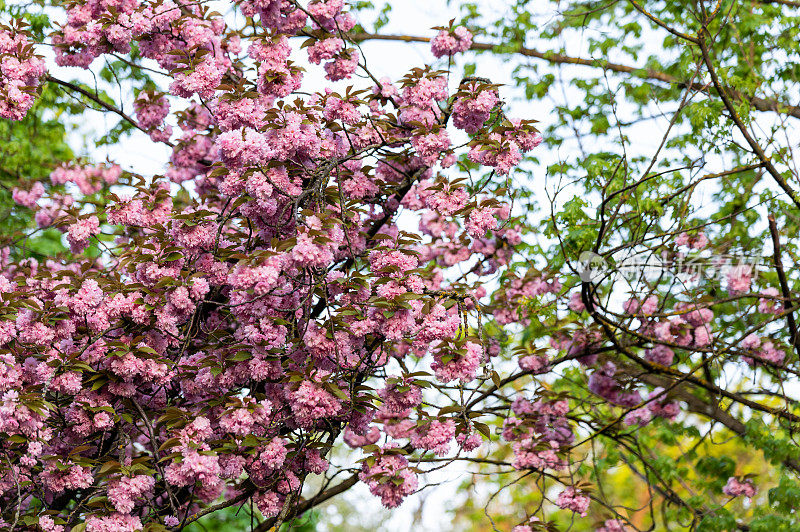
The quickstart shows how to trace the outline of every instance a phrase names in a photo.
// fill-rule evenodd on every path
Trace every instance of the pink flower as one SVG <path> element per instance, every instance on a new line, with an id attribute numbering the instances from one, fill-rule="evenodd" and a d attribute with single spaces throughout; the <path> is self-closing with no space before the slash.
<path id="1" fill-rule="evenodd" d="M 456 99 L 453 105 L 452 112 L 453 125 L 458 128 L 470 134 L 476 134 L 489 117 L 491 112 L 499 102 L 496 89 L 490 88 L 481 88 L 477 82 L 471 82 L 465 87 L 460 88 L 460 92 L 467 91 L 467 94 Z"/>
<path id="2" fill-rule="evenodd" d="M 760 292 L 761 297 L 758 302 L 758 310 L 760 313 L 771 314 L 778 314 L 783 311 L 783 302 L 779 299 L 781 295 L 777 288 L 769 287 Z"/>
<path id="3" fill-rule="evenodd" d="M 428 196 L 426 200 L 426 204 L 429 208 L 433 209 L 443 215 L 448 216 L 453 214 L 466 206 L 468 199 L 468 195 L 466 191 L 463 187 L 450 187 L 449 184 L 444 184 L 441 189 Z"/>
<path id="4" fill-rule="evenodd" d="M 652 348 L 645 351 L 645 359 L 664 366 L 669 366 L 673 363 L 674 357 L 674 352 L 669 347 L 662 345 L 657 345 Z"/>
<path id="5" fill-rule="evenodd" d="M 344 41 L 339 38 L 329 38 L 317 41 L 312 45 L 307 48 L 308 57 L 310 62 L 316 64 L 332 59 L 344 48 Z"/>
<path id="6" fill-rule="evenodd" d="M 618 519 L 609 519 L 604 522 L 603 526 L 596 529 L 595 532 L 625 532 L 629 529 L 622 520 Z"/>
<path id="7" fill-rule="evenodd" d="M 450 140 L 446 130 L 442 128 L 434 132 L 430 132 L 425 134 L 412 136 L 411 141 L 418 154 L 426 164 L 431 165 L 439 158 L 442 153 L 450 147 Z"/>
<path id="8" fill-rule="evenodd" d="M 321 421 L 339 414 L 342 409 L 341 401 L 332 394 L 324 389 L 308 381 L 304 381 L 300 385 L 297 390 L 291 393 L 291 407 L 296 421 L 299 426 L 310 427 Z"/>
<path id="9" fill-rule="evenodd" d="M 394 449 L 390 447 L 384 447 L 383 452 L 379 454 L 371 461 L 369 457 L 363 463 L 359 478 L 368 485 L 370 492 L 380 498 L 383 505 L 388 508 L 394 508 L 400 505 L 404 498 L 416 490 L 418 483 L 416 474 L 410 470 L 408 460 L 400 454 L 394 454 Z"/>
<path id="10" fill-rule="evenodd" d="M 41 79 L 47 73 L 44 61 L 33 53 L 31 43 L 25 34 L 21 33 L 14 34 L 4 28 L 0 33 L 0 117 L 13 120 L 22 120 L 33 105 L 36 99 L 36 91 Z"/>
<path id="11" fill-rule="evenodd" d="M 44 186 L 39 182 L 35 182 L 30 191 L 27 191 L 14 187 L 12 193 L 12 198 L 14 202 L 21 205 L 32 209 L 36 207 L 36 202 L 41 198 L 45 191 Z"/>
<path id="12" fill-rule="evenodd" d="M 89 244 L 90 238 L 99 232 L 99 219 L 93 215 L 87 218 L 83 218 L 68 227 L 67 241 L 69 242 L 72 253 L 81 253 Z"/>
<path id="13" fill-rule="evenodd" d="M 584 495 L 578 490 L 572 487 L 568 487 L 559 494 L 556 500 L 556 505 L 563 509 L 568 509 L 584 517 L 588 514 L 588 509 L 590 502 L 590 498 Z"/>
<path id="14" fill-rule="evenodd" d="M 438 380 L 442 382 L 450 382 L 454 380 L 458 380 L 463 383 L 469 382 L 475 379 L 477 371 L 484 359 L 483 350 L 479 344 L 471 342 L 467 342 L 463 350 L 453 353 L 445 350 L 441 350 L 436 353 L 434 357 L 434 361 L 431 366 Z"/>
<path id="15" fill-rule="evenodd" d="M 450 442 L 455 435 L 455 422 L 451 419 L 441 421 L 434 419 L 416 428 L 411 434 L 410 440 L 412 445 L 416 448 L 434 451 L 439 456 L 445 455 L 449 450 Z"/>
<path id="16" fill-rule="evenodd" d="M 156 483 L 153 477 L 145 475 L 138 475 L 133 477 L 123 477 L 109 484 L 108 493 L 109 500 L 116 510 L 123 514 L 128 514 L 132 511 L 137 500 L 150 493 Z"/>
<path id="17" fill-rule="evenodd" d="M 568 308 L 574 312 L 580 313 L 587 309 L 582 300 L 581 292 L 574 292 L 570 295 L 570 299 L 568 303 Z"/>
<path id="18" fill-rule="evenodd" d="M 89 516 L 86 521 L 86 532 L 134 532 L 143 528 L 139 517 L 117 513 L 110 514 L 112 515 L 101 517 L 93 516 Z"/>
<path id="19" fill-rule="evenodd" d="M 209 98 L 213 97 L 216 89 L 221 82 L 223 77 L 229 66 L 225 61 L 219 60 L 212 54 L 207 54 L 202 61 L 191 70 L 187 72 L 178 72 L 175 76 L 174 80 L 170 86 L 170 93 L 184 98 L 188 98 L 195 94 L 199 94 L 202 98 Z"/>
<path id="20" fill-rule="evenodd" d="M 658 297 L 655 295 L 651 295 L 646 298 L 644 302 L 640 302 L 638 298 L 629 298 L 623 305 L 623 309 L 627 314 L 648 316 L 654 314 L 658 308 Z"/>
<path id="21" fill-rule="evenodd" d="M 451 56 L 459 52 L 463 52 L 469 49 L 472 43 L 472 33 L 464 27 L 460 26 L 449 31 L 444 29 L 440 31 L 437 35 L 431 42 L 431 50 L 435 57 Z"/>
<path id="22" fill-rule="evenodd" d="M 736 497 L 743 495 L 748 498 L 751 498 L 755 496 L 756 490 L 752 480 L 748 478 L 740 480 L 735 477 L 730 477 L 727 482 L 727 483 L 723 489 L 723 493 L 732 497 Z"/>
<path id="23" fill-rule="evenodd" d="M 740 294 L 749 292 L 752 280 L 752 267 L 749 265 L 738 265 L 730 269 L 727 276 L 728 290 L 731 294 Z"/>
<path id="24" fill-rule="evenodd" d="M 348 79 L 355 73 L 360 57 L 359 53 L 354 49 L 348 49 L 336 55 L 334 59 L 323 66 L 326 73 L 326 79 L 333 81 L 338 81 L 344 79 Z"/>
<path id="25" fill-rule="evenodd" d="M 478 207 L 470 212 L 467 223 L 467 231 L 471 236 L 476 237 L 483 236 L 487 230 L 492 230 L 497 228 L 497 220 L 495 217 L 495 208 L 491 207 Z"/>

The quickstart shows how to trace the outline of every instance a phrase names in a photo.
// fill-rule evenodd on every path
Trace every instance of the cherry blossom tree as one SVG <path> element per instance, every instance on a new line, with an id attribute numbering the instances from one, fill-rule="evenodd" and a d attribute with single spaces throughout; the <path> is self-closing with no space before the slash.
<path id="1" fill-rule="evenodd" d="M 247 507 L 258 532 L 281 526 L 361 483 L 387 508 L 397 508 L 439 469 L 465 463 L 491 489 L 483 528 L 496 527 L 490 500 L 511 485 L 536 495 L 509 524 L 517 532 L 574 527 L 605 532 L 682 526 L 706 530 L 793 530 L 800 454 L 792 438 L 800 417 L 790 381 L 798 374 L 795 275 L 783 262 L 795 257 L 799 177 L 792 154 L 796 110 L 785 102 L 798 83 L 782 65 L 798 26 L 782 10 L 789 0 L 742 9 L 733 2 L 641 5 L 634 0 L 564 13 L 562 25 L 543 34 L 551 40 L 616 15 L 619 43 L 592 43 L 598 49 L 638 50 L 625 39 L 659 36 L 676 59 L 661 71 L 531 49 L 523 36 L 531 19 L 482 21 L 471 3 L 463 20 L 436 27 L 431 36 L 369 33 L 344 0 L 246 0 L 239 2 L 93 0 L 83 3 L 45 2 L 42 12 L 59 22 L 47 36 L 18 11 L 0 29 L 0 116 L 9 121 L 26 120 L 43 91 L 54 90 L 117 118 L 104 143 L 124 143 L 131 133 L 172 154 L 164 175 L 151 175 L 110 161 L 74 159 L 50 169 L 47 180 L 20 179 L 11 196 L 37 225 L 7 236 L 0 258 L 0 451 L 0 526 L 13 530 L 73 531 L 180 530 L 217 511 Z M 505 87 L 486 77 L 470 55 L 480 50 L 600 70 L 595 82 L 571 78 L 584 95 L 555 109 L 560 119 L 540 134 L 532 116 L 512 116 Z M 394 79 L 375 76 L 360 42 L 378 40 L 425 43 L 431 61 Z M 651 92 L 676 105 L 653 153 L 630 139 L 650 99 L 633 80 L 667 84 Z M 539 198 L 521 178 L 539 158 L 565 144 L 565 127 L 572 129 L 581 162 L 557 160 L 545 172 L 558 181 Z M 713 449 L 724 438 L 733 438 L 773 464 L 762 481 Z M 610 480 L 618 468 L 629 472 L 646 495 L 643 522 Z M 64 251 L 33 257 L 22 244 L 40 229 L 63 233 Z M 101 80 L 119 87 L 119 96 L 61 75 L 70 66 L 82 75 L 104 63 Z M 547 94 L 556 77 L 516 77 L 530 95 Z M 768 261 L 726 263 L 729 250 L 745 257 L 767 240 Z M 710 215 L 693 194 L 709 182 L 717 183 Z M 696 260 L 724 275 L 710 277 L 693 267 Z M 753 33 L 775 44 L 747 48 Z M 505 49 L 484 40 L 495 35 L 510 37 Z M 640 258 L 662 260 L 654 277 Z M 768 136 L 756 111 L 775 119 Z M 607 73 L 629 76 L 614 86 Z M 606 142 L 585 147 L 586 136 Z"/>
<path id="2" fill-rule="evenodd" d="M 355 22 L 340 0 L 306 4 L 281 1 L 227 5 L 248 23 L 241 24 L 193 3 L 96 2 L 63 6 L 67 22 L 48 38 L 56 65 L 85 68 L 104 55 L 127 55 L 153 63 L 173 77 L 167 93 L 143 86 L 134 97 L 134 117 L 77 84 L 52 76 L 22 21 L 2 27 L 2 117 L 20 121 L 32 107 L 42 84 L 55 84 L 89 99 L 173 150 L 166 176 L 141 176 L 112 163 L 66 163 L 52 171 L 49 183 L 14 189 L 14 201 L 34 211 L 37 225 L 63 231 L 70 253 L 40 263 L 7 246 L 3 253 L 2 400 L 4 526 L 64 530 L 180 529 L 212 511 L 252 500 L 265 518 L 259 530 L 281 523 L 313 505 L 316 498 L 300 499 L 306 476 L 328 471 L 327 455 L 339 437 L 367 452 L 359 471 L 332 491 L 363 481 L 387 507 L 395 507 L 418 488 L 417 469 L 407 458 L 413 448 L 445 455 L 453 448 L 475 449 L 487 427 L 470 417 L 423 407 L 421 388 L 435 381 L 444 389 L 485 379 L 491 343 L 471 323 L 478 319 L 482 279 L 508 266 L 520 230 L 510 216 L 512 196 L 502 179 L 542 139 L 530 121 L 506 117 L 497 86 L 478 78 L 451 79 L 448 72 L 419 67 L 398 80 L 375 79 L 347 37 Z M 332 83 L 362 74 L 364 81 L 337 89 L 303 90 L 304 70 L 288 58 L 301 47 Z M 462 52 L 470 32 L 459 27 L 434 50 L 437 55 Z M 499 179 L 470 186 L 464 160 L 492 168 Z M 421 220 L 421 232 L 402 231 L 396 221 L 401 210 Z M 428 359 L 431 371 L 410 371 L 404 358 Z M 453 270 L 469 262 L 458 277 Z"/>

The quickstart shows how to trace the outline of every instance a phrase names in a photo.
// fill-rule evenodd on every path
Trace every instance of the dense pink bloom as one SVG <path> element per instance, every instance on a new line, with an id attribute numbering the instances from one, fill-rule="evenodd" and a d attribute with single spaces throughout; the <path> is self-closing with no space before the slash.
<path id="1" fill-rule="evenodd" d="M 463 383 L 469 382 L 475 379 L 477 371 L 484 359 L 483 349 L 480 345 L 472 342 L 467 342 L 463 350 L 454 353 L 444 350 L 436 353 L 434 361 L 431 366 L 438 380 L 445 382 L 450 382 L 457 379 Z"/>
<path id="2" fill-rule="evenodd" d="M 478 207 L 470 212 L 467 222 L 467 232 L 474 237 L 482 236 L 488 230 L 496 229 L 498 225 L 495 215 L 495 208 L 491 207 Z"/>
<path id="3" fill-rule="evenodd" d="M 487 140 L 492 143 L 477 143 L 473 145 L 468 155 L 473 162 L 486 166 L 494 167 L 496 172 L 500 175 L 506 175 L 521 162 L 524 153 L 538 146 L 542 141 L 542 137 L 537 133 L 523 131 L 521 123 L 515 120 L 511 120 L 516 130 L 508 131 L 503 134 L 497 133 L 491 133 Z"/>
<path id="4" fill-rule="evenodd" d="M 607 519 L 602 526 L 596 529 L 595 532 L 627 532 L 631 528 L 625 525 L 624 521 L 617 519 Z"/>
<path id="5" fill-rule="evenodd" d="M 299 426 L 312 426 L 316 423 L 325 419 L 339 414 L 342 408 L 341 402 L 332 394 L 324 389 L 313 384 L 305 380 L 291 395 L 292 403 L 292 410 Z"/>
<path id="6" fill-rule="evenodd" d="M 14 202 L 29 208 L 33 208 L 36 206 L 36 202 L 41 198 L 45 191 L 44 187 L 41 182 L 37 182 L 32 186 L 30 191 L 23 190 L 16 187 L 13 189 L 12 198 Z"/>
<path id="7" fill-rule="evenodd" d="M 443 128 L 437 131 L 415 136 L 412 137 L 412 143 L 418 154 L 426 164 L 433 164 L 439 158 L 442 153 L 450 147 L 450 140 L 446 130 Z"/>
<path id="8" fill-rule="evenodd" d="M 24 33 L 18 33 L 14 34 L 4 29 L 0 31 L 0 117 L 15 120 L 21 120 L 33 105 L 36 98 L 36 90 L 46 71 L 45 62 L 29 50 L 25 51 L 30 42 Z"/>
<path id="9" fill-rule="evenodd" d="M 452 118 L 454 126 L 465 131 L 470 134 L 476 134 L 489 117 L 491 112 L 499 102 L 498 96 L 496 90 L 492 88 L 482 88 L 475 82 L 470 82 L 466 87 L 461 89 L 467 93 L 454 101 L 452 112 Z"/>
<path id="10" fill-rule="evenodd" d="M 781 295 L 778 289 L 773 287 L 769 287 L 759 292 L 763 297 L 759 298 L 758 305 L 758 311 L 767 314 L 779 314 L 783 309 L 783 303 L 778 299 Z"/>
<path id="11" fill-rule="evenodd" d="M 459 52 L 463 52 L 469 49 L 472 43 L 472 33 L 463 26 L 459 26 L 450 31 L 443 28 L 431 42 L 431 49 L 435 57 L 451 56 Z"/>
<path id="12" fill-rule="evenodd" d="M 727 276 L 727 281 L 728 291 L 732 294 L 737 294 L 749 292 L 753 273 L 751 265 L 738 265 L 731 268 Z"/>
<path id="13" fill-rule="evenodd" d="M 68 227 L 67 240 L 70 244 L 70 248 L 73 253 L 79 253 L 89 245 L 90 238 L 99 232 L 99 220 L 96 215 L 81 219 Z"/>
<path id="14" fill-rule="evenodd" d="M 579 491 L 572 487 L 568 487 L 559 494 L 556 500 L 556 505 L 563 509 L 568 509 L 584 517 L 588 514 L 588 508 L 590 503 L 590 499 Z"/>
<path id="15" fill-rule="evenodd" d="M 168 139 L 172 131 L 171 127 L 164 124 L 164 120 L 168 116 L 170 108 L 168 100 L 164 95 L 148 91 L 141 91 L 134 102 L 134 107 L 140 127 L 149 132 L 152 140 L 156 141 L 160 141 Z"/>
<path id="16" fill-rule="evenodd" d="M 119 513 L 115 513 L 108 516 L 102 517 L 90 516 L 86 522 L 86 532 L 134 532 L 142 528 L 142 524 L 140 518 L 135 516 Z"/>
<path id="17" fill-rule="evenodd" d="M 452 419 L 448 419 L 443 422 L 435 419 L 427 423 L 417 427 L 411 434 L 411 444 L 416 448 L 434 451 L 438 455 L 445 455 L 449 451 L 450 443 L 455 435 L 455 424 Z"/>
<path id="18" fill-rule="evenodd" d="M 327 38 L 316 42 L 307 48 L 308 57 L 310 62 L 317 64 L 334 58 L 344 47 L 344 40 L 337 38 Z"/>
<path id="19" fill-rule="evenodd" d="M 581 292 L 574 292 L 570 295 L 570 299 L 568 304 L 568 308 L 574 312 L 579 313 L 585 311 L 586 307 L 582 300 Z"/>
<path id="20" fill-rule="evenodd" d="M 446 183 L 441 190 L 435 192 L 427 197 L 426 204 L 429 208 L 433 209 L 444 215 L 451 215 L 455 213 L 466 206 L 468 199 L 468 195 L 465 189 L 461 187 L 451 187 Z"/>
<path id="21" fill-rule="evenodd" d="M 422 396 L 421 389 L 417 386 L 405 379 L 399 379 L 393 378 L 388 380 L 386 386 L 378 391 L 378 395 L 383 401 L 382 407 L 391 412 L 403 412 L 420 404 L 422 400 Z"/>
<path id="22" fill-rule="evenodd" d="M 58 167 L 51 173 L 50 178 L 53 184 L 59 184 L 74 183 L 83 194 L 91 194 L 99 191 L 106 185 L 116 184 L 123 170 L 117 164 L 99 164 L 91 166 L 71 166 L 63 165 Z"/>
<path id="23" fill-rule="evenodd" d="M 666 366 L 670 366 L 673 362 L 674 358 L 674 352 L 669 347 L 662 345 L 657 345 L 652 348 L 645 351 L 645 356 L 644 358 L 652 362 Z"/>
<path id="24" fill-rule="evenodd" d="M 145 475 L 139 475 L 132 477 L 124 477 L 116 481 L 111 483 L 108 489 L 108 497 L 110 502 L 118 512 L 125 514 L 131 513 L 137 500 L 149 493 L 154 488 L 155 480 L 153 477 Z"/>
<path id="25" fill-rule="evenodd" d="M 785 352 L 781 349 L 776 348 L 773 342 L 769 341 L 766 341 L 757 346 L 752 347 L 753 353 L 753 357 L 743 357 L 743 360 L 752 366 L 757 365 L 758 361 L 763 361 L 773 365 L 779 366 L 783 364 L 786 356 Z"/>
<path id="26" fill-rule="evenodd" d="M 400 454 L 390 454 L 386 452 L 377 456 L 371 465 L 369 459 L 363 463 L 359 478 L 368 485 L 371 493 L 381 498 L 383 505 L 388 508 L 394 508 L 400 505 L 404 498 L 416 490 L 418 483 L 417 476 L 409 468 L 408 460 Z M 385 450 L 391 452 L 391 448 Z"/>
<path id="27" fill-rule="evenodd" d="M 204 60 L 191 71 L 187 73 L 180 72 L 175 77 L 175 79 L 170 86 L 170 92 L 175 95 L 188 98 L 195 94 L 199 94 L 202 98 L 211 98 L 228 68 L 227 62 L 217 60 L 213 55 L 209 54 L 205 56 Z"/>
<path id="28" fill-rule="evenodd" d="M 756 489 L 751 479 L 747 479 L 740 480 L 735 477 L 730 477 L 723 489 L 723 493 L 732 497 L 743 495 L 748 498 L 755 497 Z"/>
<path id="29" fill-rule="evenodd" d="M 658 297 L 654 295 L 650 295 L 642 302 L 636 298 L 631 298 L 624 303 L 623 304 L 623 309 L 627 314 L 648 316 L 654 314 L 658 308 Z"/>
<path id="30" fill-rule="evenodd" d="M 528 355 L 519 358 L 518 363 L 521 369 L 537 374 L 546 372 L 549 368 L 548 361 L 548 357 L 545 355 Z"/>
<path id="31" fill-rule="evenodd" d="M 354 49 L 348 49 L 337 54 L 334 59 L 325 64 L 324 67 L 326 74 L 326 78 L 331 81 L 337 81 L 350 78 L 355 73 L 360 57 L 359 53 Z"/>
<path id="32" fill-rule="evenodd" d="M 641 402 L 641 396 L 638 392 L 626 391 L 614 377 L 616 373 L 616 366 L 611 362 L 607 362 L 603 367 L 594 371 L 589 378 L 588 387 L 591 392 L 603 398 L 616 405 L 627 407 L 635 406 Z"/>

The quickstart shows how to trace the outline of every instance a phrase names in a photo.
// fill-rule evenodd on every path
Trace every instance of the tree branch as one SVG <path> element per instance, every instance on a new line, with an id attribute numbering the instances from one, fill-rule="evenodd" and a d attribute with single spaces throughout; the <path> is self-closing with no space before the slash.
<path id="1" fill-rule="evenodd" d="M 773 257 L 783 297 L 783 306 L 784 310 L 791 308 L 791 297 L 781 258 L 779 234 L 775 218 L 771 213 L 768 217 L 769 226 L 774 250 Z M 788 312 L 787 316 L 787 320 L 790 331 L 790 342 L 800 358 L 800 345 L 798 345 L 798 335 L 797 326 L 792 312 Z"/>
<path id="2" fill-rule="evenodd" d="M 358 475 L 357 473 L 336 485 L 297 505 L 287 518 L 292 519 L 300 516 L 310 509 L 344 492 L 354 486 L 358 481 Z M 274 526 L 277 518 L 273 517 L 265 520 L 254 529 L 254 532 L 266 532 Z"/>
<path id="3" fill-rule="evenodd" d="M 750 134 L 746 126 L 737 112 L 725 87 L 723 87 L 716 73 L 704 35 L 701 35 L 698 45 L 712 81 L 732 120 L 748 144 L 761 162 L 767 171 L 790 198 L 795 205 L 800 209 L 800 198 L 797 194 L 788 184 L 784 178 L 774 165 L 761 146 Z M 703 29 L 706 33 L 708 29 Z"/>
<path id="4" fill-rule="evenodd" d="M 634 67 L 599 59 L 589 59 L 574 57 L 551 51 L 541 51 L 531 48 L 521 47 L 511 52 L 507 52 L 540 59 L 555 64 L 568 64 L 599 68 L 617 73 L 630 74 L 641 79 L 658 81 L 700 91 L 706 91 L 706 85 L 701 83 L 682 80 L 666 73 L 645 68 Z M 771 99 L 745 95 L 730 89 L 728 90 L 737 100 L 746 101 L 757 110 L 763 112 L 776 112 L 800 119 L 800 105 L 784 105 L 776 99 Z M 372 33 L 361 32 L 349 34 L 348 38 L 355 42 L 374 40 L 429 43 L 432 39 L 428 37 L 405 35 L 385 35 Z M 499 45 L 489 43 L 473 42 L 469 49 L 479 51 L 488 51 L 495 50 Z"/>
<path id="5" fill-rule="evenodd" d="M 75 92 L 79 93 L 105 109 L 119 116 L 141 131 L 149 135 L 149 132 L 142 128 L 137 121 L 118 108 L 104 101 L 94 94 L 73 83 L 56 78 L 48 74 L 45 78 L 48 82 L 54 83 Z M 174 148 L 174 144 L 167 140 L 163 141 L 163 143 Z"/>

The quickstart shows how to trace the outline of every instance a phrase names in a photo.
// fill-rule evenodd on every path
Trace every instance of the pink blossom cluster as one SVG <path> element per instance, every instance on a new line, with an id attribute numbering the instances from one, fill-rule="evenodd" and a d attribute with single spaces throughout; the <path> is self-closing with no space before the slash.
<path id="1" fill-rule="evenodd" d="M 506 175 L 521 162 L 524 154 L 539 145 L 543 139 L 537 132 L 524 132 L 524 124 L 518 120 L 512 120 L 509 128 L 499 128 L 488 136 L 487 143 L 473 141 L 469 156 L 473 162 L 483 165 L 493 167 L 499 175 Z"/>
<path id="2" fill-rule="evenodd" d="M 151 493 L 155 483 L 155 478 L 145 475 L 137 475 L 132 477 L 123 477 L 116 481 L 110 483 L 108 489 L 108 496 L 109 500 L 116 510 L 122 514 L 130 514 L 139 499 Z"/>
<path id="3" fill-rule="evenodd" d="M 735 477 L 730 477 L 723 489 L 723 493 L 732 497 L 737 497 L 743 495 L 748 498 L 753 498 L 756 493 L 756 489 L 752 480 L 748 478 L 742 479 Z"/>
<path id="4" fill-rule="evenodd" d="M 731 267 L 727 274 L 727 288 L 729 293 L 734 294 L 740 294 L 748 292 L 751 286 L 753 274 L 753 269 L 751 265 L 743 264 L 742 264 Z"/>
<path id="5" fill-rule="evenodd" d="M 416 491 L 418 484 L 417 475 L 411 470 L 408 460 L 391 447 L 384 447 L 383 452 L 374 457 L 374 461 L 369 458 L 363 462 L 359 478 L 367 484 L 372 494 L 378 496 L 385 507 L 394 508 L 400 505 L 404 498 Z"/>
<path id="6" fill-rule="evenodd" d="M 780 299 L 781 295 L 778 289 L 773 287 L 764 288 L 760 293 L 761 296 L 758 301 L 758 312 L 766 314 L 778 314 L 783 310 L 784 306 Z"/>
<path id="7" fill-rule="evenodd" d="M 572 487 L 568 487 L 560 492 L 555 502 L 558 507 L 563 509 L 567 509 L 583 517 L 587 516 L 591 499 L 580 491 Z"/>
<path id="8" fill-rule="evenodd" d="M 449 382 L 458 380 L 464 383 L 474 380 L 480 367 L 485 360 L 484 350 L 481 345 L 473 342 L 467 342 L 463 348 L 454 352 L 453 350 L 443 348 L 436 351 L 434 355 L 434 360 L 431 366 L 437 379 L 443 382 Z"/>
<path id="9" fill-rule="evenodd" d="M 24 33 L 2 28 L 0 32 L 0 117 L 13 120 L 22 120 L 36 100 L 36 91 L 41 79 L 46 74 L 46 65 L 42 58 L 34 54 L 32 43 Z"/>
<path id="10" fill-rule="evenodd" d="M 669 366 L 673 363 L 675 354 L 673 350 L 665 345 L 660 344 L 646 350 L 644 358 L 649 361 L 665 366 Z"/>
<path id="11" fill-rule="evenodd" d="M 483 85 L 474 81 L 463 84 L 457 94 L 457 98 L 453 104 L 452 113 L 453 125 L 469 134 L 475 134 L 483 127 L 486 121 L 499 102 L 498 93 L 493 87 Z"/>
<path id="12" fill-rule="evenodd" d="M 171 135 L 173 129 L 168 125 L 164 125 L 164 120 L 169 114 L 170 108 L 169 103 L 165 95 L 156 93 L 151 91 L 141 91 L 134 101 L 134 107 L 140 127 L 149 133 L 150 137 L 153 141 L 167 141 Z"/>
<path id="13" fill-rule="evenodd" d="M 698 304 L 680 302 L 675 305 L 674 310 L 667 317 L 656 322 L 644 323 L 642 330 L 653 336 L 657 340 L 682 346 L 689 346 L 703 348 L 713 343 L 713 332 L 711 324 L 714 318 L 714 312 L 708 307 Z"/>
<path id="14" fill-rule="evenodd" d="M 606 519 L 602 526 L 596 529 L 595 532 L 626 532 L 632 529 L 627 526 L 623 520 L 619 519 Z"/>
<path id="15" fill-rule="evenodd" d="M 524 522 L 527 524 L 522 524 L 515 526 L 512 530 L 512 532 L 532 532 L 541 526 L 541 520 L 536 516 L 531 516 Z"/>
<path id="16" fill-rule="evenodd" d="M 740 345 L 748 355 L 741 358 L 751 366 L 756 366 L 761 362 L 765 362 L 769 365 L 776 366 L 782 366 L 786 357 L 786 353 L 769 340 L 762 341 L 762 339 L 752 332 L 742 340 Z"/>
<path id="17" fill-rule="evenodd" d="M 417 426 L 411 434 L 410 441 L 412 446 L 418 449 L 429 450 L 440 456 L 446 455 L 449 451 L 450 443 L 453 439 L 455 435 L 455 424 L 453 420 L 449 419 L 443 422 L 435 419 L 429 422 Z"/>
<path id="18" fill-rule="evenodd" d="M 641 394 L 637 391 L 626 389 L 615 377 L 617 370 L 617 366 L 610 361 L 596 370 L 590 375 L 588 383 L 588 389 L 593 393 L 605 399 L 615 405 L 626 407 L 632 407 L 637 405 L 642 401 Z"/>
<path id="19" fill-rule="evenodd" d="M 462 26 L 449 29 L 443 29 L 431 40 L 431 50 L 435 57 L 452 56 L 460 52 L 464 52 L 468 50 L 472 43 L 472 33 L 466 28 Z"/>
<path id="20" fill-rule="evenodd" d="M 681 233 L 675 238 L 675 245 L 687 247 L 697 250 L 704 249 L 709 243 L 708 238 L 702 230 L 693 235 L 690 235 L 685 232 Z"/>
<path id="21" fill-rule="evenodd" d="M 495 215 L 497 209 L 493 207 L 478 207 L 471 211 L 467 219 L 466 227 L 469 234 L 474 237 L 479 237 L 484 235 L 487 231 L 496 229 L 498 226 L 498 221 Z"/>
<path id="22" fill-rule="evenodd" d="M 594 365 L 599 358 L 595 350 L 601 344 L 602 336 L 599 331 L 592 329 L 579 329 L 567 332 L 560 332 L 553 334 L 550 338 L 550 346 L 557 351 L 564 351 L 567 357 L 573 358 L 585 366 L 589 367 Z"/>
<path id="23" fill-rule="evenodd" d="M 31 209 L 35 208 L 38 201 L 43 195 L 45 192 L 45 188 L 41 182 L 35 182 L 30 190 L 24 190 L 14 186 L 12 193 L 12 197 L 13 201 L 20 205 L 24 206 Z"/>
<path id="24" fill-rule="evenodd" d="M 499 305 L 494 314 L 496 320 L 503 325 L 519 322 L 526 323 L 528 319 L 525 303 L 539 297 L 558 294 L 561 290 L 562 286 L 560 281 L 557 277 L 539 273 L 530 270 L 524 277 L 519 277 L 515 274 L 510 272 L 504 287 L 494 296 L 506 304 Z"/>
<path id="25" fill-rule="evenodd" d="M 674 420 L 680 412 L 680 407 L 678 402 L 674 401 L 670 401 L 662 388 L 656 387 L 648 396 L 646 406 L 633 410 L 626 414 L 623 422 L 627 425 L 645 425 L 653 419 L 658 417 L 670 420 Z"/>
<path id="26" fill-rule="evenodd" d="M 306 49 L 307 50 L 309 61 L 315 64 L 320 64 L 321 62 L 333 59 L 338 53 L 344 49 L 345 44 L 343 40 L 337 37 L 333 37 L 317 41 Z"/>
<path id="27" fill-rule="evenodd" d="M 104 186 L 116 184 L 122 173 L 121 166 L 114 164 L 100 164 L 91 166 L 72 166 L 64 165 L 60 166 L 53 171 L 50 176 L 51 182 L 55 185 L 62 185 L 68 183 L 73 183 L 78 186 L 81 193 L 87 195 L 97 192 Z"/>
<path id="28" fill-rule="evenodd" d="M 623 309 L 627 314 L 634 315 L 640 314 L 646 316 L 653 315 L 658 309 L 658 296 L 654 295 L 649 295 L 643 302 L 636 298 L 631 298 L 623 303 Z"/>
<path id="29" fill-rule="evenodd" d="M 568 465 L 562 454 L 574 440 L 574 433 L 566 416 L 570 410 L 567 401 L 561 400 L 551 401 L 539 400 L 535 402 L 519 397 L 512 404 L 513 416 L 505 420 L 502 433 L 503 439 L 512 443 L 512 449 L 514 453 L 514 467 L 518 469 L 530 469 L 543 470 L 547 469 L 562 470 Z"/>
<path id="30" fill-rule="evenodd" d="M 93 215 L 88 217 L 79 219 L 68 227 L 67 236 L 67 240 L 70 246 L 70 250 L 74 253 L 79 253 L 85 249 L 89 244 L 90 238 L 99 232 L 99 219 Z"/>

